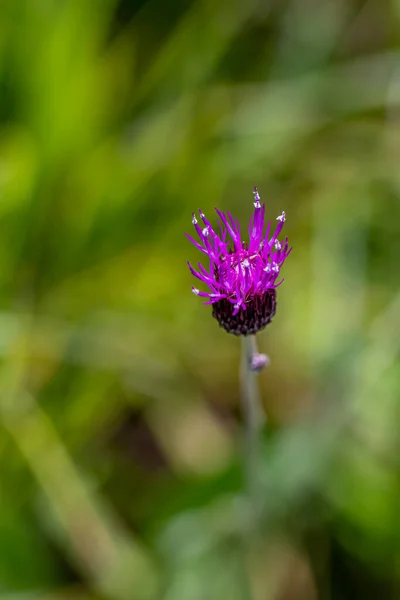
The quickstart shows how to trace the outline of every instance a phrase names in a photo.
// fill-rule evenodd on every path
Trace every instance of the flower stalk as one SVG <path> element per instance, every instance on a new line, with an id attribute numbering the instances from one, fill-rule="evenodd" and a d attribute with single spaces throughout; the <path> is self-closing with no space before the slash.
<path id="1" fill-rule="evenodd" d="M 270 363 L 266 355 L 258 353 L 256 338 L 254 334 L 251 336 L 242 336 L 241 380 L 241 399 L 244 423 L 244 469 L 246 486 L 251 512 L 251 522 L 255 522 L 262 508 L 259 487 L 260 478 L 261 446 L 260 434 L 266 419 L 262 404 L 257 378 L 259 372 Z"/>

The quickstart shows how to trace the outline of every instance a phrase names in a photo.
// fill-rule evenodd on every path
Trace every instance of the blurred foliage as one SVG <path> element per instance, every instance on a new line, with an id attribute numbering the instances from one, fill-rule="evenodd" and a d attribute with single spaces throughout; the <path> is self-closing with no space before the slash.
<path id="1" fill-rule="evenodd" d="M 0 4 L 0 353 L 0 600 L 67 600 L 124 599 L 209 600 L 251 598 L 292 600 L 362 598 L 400 598 L 400 402 L 400 296 L 398 258 L 400 253 L 400 3 L 396 0 L 237 0 L 169 2 L 158 0 L 6 0 Z M 260 378 L 268 418 L 263 449 L 262 489 L 265 500 L 256 538 L 243 545 L 246 517 L 241 469 L 241 420 L 238 395 L 239 341 L 218 328 L 210 313 L 192 294 L 186 260 L 199 260 L 184 237 L 193 209 L 226 208 L 245 221 L 250 217 L 253 184 L 257 184 L 271 219 L 286 209 L 287 231 L 295 250 L 285 265 L 285 284 L 280 288 L 278 314 L 259 341 L 271 358 L 271 366 Z"/>

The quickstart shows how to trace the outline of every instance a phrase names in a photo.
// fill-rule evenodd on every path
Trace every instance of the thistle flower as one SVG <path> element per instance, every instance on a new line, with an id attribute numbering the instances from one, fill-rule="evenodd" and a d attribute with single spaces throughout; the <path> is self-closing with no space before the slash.
<path id="1" fill-rule="evenodd" d="M 276 289 L 283 281 L 276 282 L 283 264 L 292 248 L 288 248 L 288 237 L 283 243 L 278 240 L 286 218 L 285 211 L 275 219 L 279 222 L 270 238 L 271 223 L 269 221 L 264 235 L 265 204 L 261 204 L 258 189 L 254 187 L 254 211 L 249 224 L 249 243 L 242 241 L 239 221 L 233 218 L 230 212 L 225 212 L 215 209 L 220 219 L 218 223 L 220 234 L 216 232 L 201 210 L 199 209 L 201 224 L 193 213 L 192 222 L 199 237 L 200 243 L 187 234 L 188 239 L 209 258 L 209 266 L 207 270 L 199 261 L 197 270 L 188 262 L 189 269 L 193 275 L 208 287 L 209 291 L 204 292 L 195 287 L 192 288 L 193 294 L 206 298 L 205 305 L 212 305 L 212 314 L 226 331 L 238 335 L 254 334 L 265 328 L 275 314 L 276 308 Z"/>

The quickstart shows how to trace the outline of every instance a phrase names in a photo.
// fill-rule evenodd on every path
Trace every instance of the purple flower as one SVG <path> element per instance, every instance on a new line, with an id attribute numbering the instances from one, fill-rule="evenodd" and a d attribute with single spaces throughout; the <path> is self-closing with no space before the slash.
<path id="1" fill-rule="evenodd" d="M 208 287 L 209 291 L 204 292 L 195 287 L 192 288 L 193 293 L 206 299 L 204 304 L 213 306 L 213 315 L 227 332 L 237 335 L 254 334 L 266 327 L 276 312 L 276 289 L 283 281 L 276 282 L 284 262 L 291 251 L 287 237 L 283 243 L 278 240 L 286 218 L 284 212 L 276 219 L 278 223 L 274 232 L 270 238 L 271 223 L 269 221 L 264 234 L 265 204 L 261 204 L 258 189 L 254 187 L 254 213 L 250 219 L 248 243 L 242 241 L 239 222 L 228 212 L 223 212 L 215 209 L 221 220 L 218 222 L 220 233 L 216 232 L 201 210 L 199 210 L 201 225 L 194 213 L 191 219 L 199 238 L 200 243 L 187 234 L 188 239 L 209 258 L 209 265 L 207 270 L 199 261 L 197 270 L 188 262 L 191 273 Z"/>

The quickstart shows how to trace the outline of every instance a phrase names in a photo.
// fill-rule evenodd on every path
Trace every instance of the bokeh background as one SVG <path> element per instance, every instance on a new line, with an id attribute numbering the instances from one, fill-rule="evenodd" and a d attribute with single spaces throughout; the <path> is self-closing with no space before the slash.
<path id="1" fill-rule="evenodd" d="M 400 1 L 391 0 L 2 0 L 0 12 L 0 600 L 288 600 L 400 598 L 400 300 L 399 273 L 400 241 Z M 256 184 L 272 221 L 284 209 L 288 216 L 285 228 L 294 249 L 285 266 L 276 318 L 258 340 L 272 363 L 259 377 L 268 421 L 264 429 L 260 483 L 264 500 L 256 535 L 247 540 L 242 468 L 242 420 L 239 395 L 240 340 L 223 332 L 191 289 L 192 281 L 185 262 L 200 258 L 183 234 L 191 229 L 191 213 L 200 206 L 210 218 L 215 205 L 247 222 Z"/>

